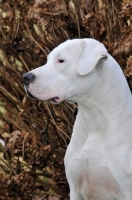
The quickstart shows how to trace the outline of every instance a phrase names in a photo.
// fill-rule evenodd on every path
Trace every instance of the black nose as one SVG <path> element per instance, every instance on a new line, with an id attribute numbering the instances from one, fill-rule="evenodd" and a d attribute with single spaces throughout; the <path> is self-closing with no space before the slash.
<path id="1" fill-rule="evenodd" d="M 25 85 L 29 85 L 29 83 L 32 83 L 35 79 L 35 75 L 33 73 L 27 72 L 29 73 L 25 73 L 22 77 L 23 77 L 23 80 Z"/>

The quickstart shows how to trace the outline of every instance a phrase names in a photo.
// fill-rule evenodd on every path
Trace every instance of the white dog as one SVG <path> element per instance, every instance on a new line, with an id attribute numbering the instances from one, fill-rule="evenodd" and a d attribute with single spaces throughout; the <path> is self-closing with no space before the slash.
<path id="1" fill-rule="evenodd" d="M 93 39 L 73 39 L 62 43 L 49 54 L 46 65 L 33 70 L 30 72 L 23 75 L 24 82 L 26 91 L 29 96 L 36 99 L 45 100 L 49 100 L 54 103 L 59 103 L 64 100 L 78 103 L 78 114 L 75 122 L 71 139 L 65 157 L 65 167 L 67 179 L 70 186 L 70 200 L 132 200 L 132 97 L 126 80 L 119 65 L 117 63 L 108 53 L 104 45 Z"/>

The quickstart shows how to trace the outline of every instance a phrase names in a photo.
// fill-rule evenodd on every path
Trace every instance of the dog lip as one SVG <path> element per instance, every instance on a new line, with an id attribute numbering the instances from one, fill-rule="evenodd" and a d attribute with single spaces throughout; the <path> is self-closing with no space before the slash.
<path id="1" fill-rule="evenodd" d="M 28 88 L 24 85 L 25 90 L 28 96 L 33 99 L 35 100 L 39 100 L 31 94 L 28 90 Z"/>
<path id="2" fill-rule="evenodd" d="M 35 97 L 27 90 L 27 93 L 29 97 L 35 100 L 39 100 Z"/>
<path id="3" fill-rule="evenodd" d="M 35 100 L 39 100 L 39 99 L 35 97 L 29 92 L 28 88 L 24 85 L 25 90 L 28 96 L 33 99 Z M 57 102 L 61 99 L 60 98 L 56 96 L 47 100 L 44 101 L 50 101 L 54 103 L 59 103 Z"/>

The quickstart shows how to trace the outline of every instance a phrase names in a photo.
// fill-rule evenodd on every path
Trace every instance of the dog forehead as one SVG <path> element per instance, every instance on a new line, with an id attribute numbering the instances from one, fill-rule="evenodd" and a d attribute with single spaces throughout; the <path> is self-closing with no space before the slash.
<path id="1" fill-rule="evenodd" d="M 71 39 L 70 41 L 70 39 L 60 44 L 55 48 L 51 51 L 47 58 L 49 59 L 47 60 L 54 58 L 52 59 L 59 57 L 61 58 L 61 56 L 63 57 L 64 55 L 64 57 L 68 55 L 69 57 L 72 56 L 78 57 L 78 53 L 80 53 L 86 46 L 90 48 L 87 48 L 87 51 L 88 49 L 91 53 L 91 49 L 96 48 L 97 50 L 97 48 L 101 50 L 101 49 L 103 50 L 105 49 L 104 45 L 97 41 L 97 40 L 90 38 L 84 38 L 82 39 Z"/>
<path id="2" fill-rule="evenodd" d="M 68 40 L 62 43 L 52 50 L 50 54 L 48 55 L 48 59 L 50 59 L 54 57 L 54 58 L 57 57 L 62 56 L 60 55 L 65 56 L 66 56 L 68 53 L 69 57 L 71 52 L 73 56 L 75 52 L 76 53 L 79 49 L 80 48 L 76 48 L 80 46 L 80 42 L 83 40 L 78 39 L 74 39 L 72 40 Z"/>

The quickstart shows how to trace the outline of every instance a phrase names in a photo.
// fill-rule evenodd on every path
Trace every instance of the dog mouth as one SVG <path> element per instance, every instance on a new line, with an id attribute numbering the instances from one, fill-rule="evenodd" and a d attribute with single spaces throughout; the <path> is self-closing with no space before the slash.
<path id="1" fill-rule="evenodd" d="M 52 98 L 46 101 L 49 101 L 54 103 L 58 103 L 60 99 L 59 97 L 56 97 Z"/>
<path id="2" fill-rule="evenodd" d="M 60 98 L 56 96 L 56 97 L 51 98 L 47 100 L 44 101 L 48 102 L 59 103 Z M 28 88 L 24 86 L 25 88 L 25 90 L 28 96 L 32 99 L 36 100 L 40 100 L 40 99 L 35 97 L 29 92 Z"/>

